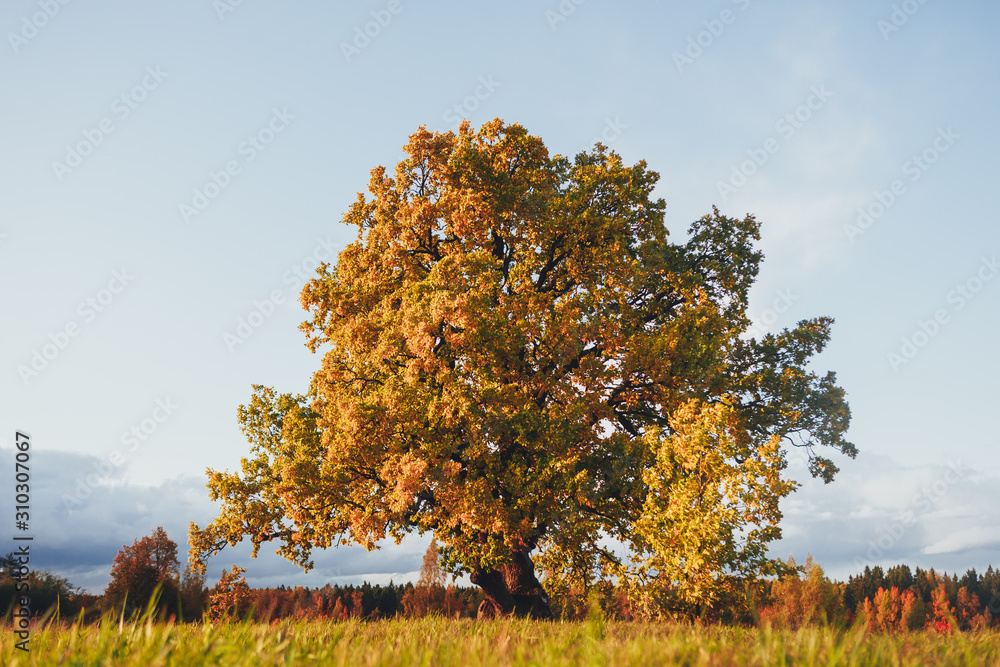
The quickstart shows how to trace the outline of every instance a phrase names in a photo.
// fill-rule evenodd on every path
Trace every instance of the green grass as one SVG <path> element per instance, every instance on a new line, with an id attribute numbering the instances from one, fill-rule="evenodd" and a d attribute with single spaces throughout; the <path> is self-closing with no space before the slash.
<path id="1" fill-rule="evenodd" d="M 145 620 L 121 623 L 110 618 L 99 624 L 50 623 L 33 628 L 29 654 L 15 649 L 11 629 L 4 627 L 0 661 L 3 666 L 54 665 L 79 666 L 102 665 L 152 666 L 165 665 L 251 665 L 258 667 L 273 665 L 453 665 L 464 667 L 503 665 L 804 665 L 1000 665 L 1000 632 L 994 630 L 948 637 L 922 633 L 882 636 L 815 628 L 795 632 L 666 624 L 610 622 L 554 623 L 508 620 L 484 622 L 430 618 L 371 622 L 287 621 L 271 625 L 244 623 L 217 626 L 161 624 Z"/>

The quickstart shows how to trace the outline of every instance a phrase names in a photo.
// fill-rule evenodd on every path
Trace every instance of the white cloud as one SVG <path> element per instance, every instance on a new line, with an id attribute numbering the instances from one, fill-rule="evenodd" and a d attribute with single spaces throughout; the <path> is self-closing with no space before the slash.
<path id="1" fill-rule="evenodd" d="M 997 479 L 977 473 L 960 464 L 916 465 L 901 464 L 888 457 L 861 453 L 856 460 L 840 462 L 841 471 L 833 483 L 826 485 L 817 480 L 805 480 L 803 486 L 783 503 L 783 539 L 772 546 L 771 553 L 783 557 L 792 553 L 799 562 L 809 553 L 823 566 L 828 575 L 841 579 L 874 565 L 890 566 L 897 563 L 963 572 L 969 568 L 985 569 L 994 555 L 985 550 L 1000 545 L 1000 529 L 982 530 L 982 526 L 1000 526 L 1000 511 L 991 500 Z"/>
<path id="2" fill-rule="evenodd" d="M 929 555 L 937 554 L 966 552 L 973 549 L 986 548 L 996 550 L 1000 545 L 1000 528 L 969 528 L 950 533 L 944 538 L 924 548 L 922 553 Z"/>

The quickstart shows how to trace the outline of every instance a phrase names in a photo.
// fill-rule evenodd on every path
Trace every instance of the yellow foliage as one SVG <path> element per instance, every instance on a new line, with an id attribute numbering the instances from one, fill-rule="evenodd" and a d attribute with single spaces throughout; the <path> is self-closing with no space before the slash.
<path id="1" fill-rule="evenodd" d="M 843 604 L 842 591 L 825 576 L 822 568 L 809 557 L 804 568 L 797 568 L 794 560 L 790 557 L 787 563 L 788 574 L 772 582 L 770 592 L 770 603 L 760 610 L 760 624 L 786 629 L 796 630 L 803 627 L 819 625 L 839 627 L 845 624 L 847 619 L 847 612 Z M 804 578 L 800 576 L 800 569 L 803 570 Z"/>
<path id="2" fill-rule="evenodd" d="M 778 502 L 795 488 L 795 483 L 781 479 L 780 472 L 787 466 L 775 438 L 759 443 L 742 427 L 737 411 L 725 403 L 707 404 L 689 400 L 671 415 L 669 435 L 652 429 L 645 438 L 656 455 L 655 463 L 643 475 L 649 490 L 642 514 L 633 526 L 638 546 L 637 567 L 631 575 L 638 580 L 638 605 L 647 607 L 652 616 L 657 607 L 669 609 L 709 608 L 741 586 L 741 577 L 776 571 L 777 564 L 766 557 L 766 543 L 780 536 Z"/>
<path id="3" fill-rule="evenodd" d="M 468 123 L 451 133 L 415 132 L 404 148 L 406 155 L 393 172 L 378 166 L 343 218 L 357 229 L 357 238 L 301 290 L 308 348 L 323 357 L 306 395 L 283 394 L 260 385 L 238 415 L 252 450 L 237 472 L 208 471 L 211 498 L 222 503 L 220 515 L 205 528 L 190 528 L 192 564 L 249 536 L 255 556 L 262 542 L 277 541 L 279 554 L 309 569 L 312 549 L 354 542 L 373 550 L 380 541 L 431 530 L 441 542 L 447 568 L 537 598 L 532 610 L 546 606 L 527 554 L 541 550 L 572 556 L 574 570 L 600 568 L 600 576 L 615 576 L 616 558 L 596 545 L 609 536 L 653 556 L 639 572 L 685 604 L 717 602 L 730 579 L 768 570 L 763 545 L 777 536 L 777 501 L 793 488 L 781 479 L 783 438 L 810 449 L 821 444 L 854 456 L 854 446 L 844 440 L 850 412 L 832 373 L 819 378 L 804 366 L 825 345 L 833 320 L 820 317 L 758 341 L 746 337 L 748 295 L 762 259 L 757 220 L 728 218 L 716 210 L 691 224 L 685 242 L 671 244 L 664 221 L 665 201 L 651 198 L 659 176 L 642 161 L 630 166 L 600 145 L 571 159 L 553 154 L 523 127 L 494 119 L 475 132 Z M 814 472 L 829 481 L 837 468 L 827 459 L 811 455 Z"/>

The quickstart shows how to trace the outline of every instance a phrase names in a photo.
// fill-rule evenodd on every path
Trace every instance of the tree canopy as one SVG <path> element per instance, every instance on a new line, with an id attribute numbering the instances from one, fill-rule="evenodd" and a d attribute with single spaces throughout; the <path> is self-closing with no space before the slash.
<path id="1" fill-rule="evenodd" d="M 665 202 L 651 198 L 658 176 L 643 162 L 630 166 L 600 144 L 572 159 L 552 154 L 522 127 L 496 119 L 475 131 L 466 123 L 455 133 L 415 132 L 394 174 L 375 167 L 367 189 L 343 216 L 359 233 L 333 266 L 323 265 L 301 293 L 308 347 L 323 357 L 305 396 L 258 386 L 238 417 L 253 451 L 238 473 L 208 471 L 210 495 L 223 503 L 220 516 L 203 529 L 191 524 L 191 553 L 195 563 L 229 543 L 279 541 L 278 553 L 309 568 L 312 549 L 354 542 L 371 549 L 388 536 L 398 541 L 409 531 L 433 531 L 450 571 L 469 574 L 498 612 L 548 616 L 548 604 L 531 555 L 591 577 L 595 571 L 632 580 L 675 601 L 711 596 L 713 581 L 768 570 L 765 544 L 779 535 L 777 502 L 794 487 L 780 476 L 790 445 L 808 450 L 813 474 L 830 482 L 838 468 L 816 449 L 824 446 L 854 457 L 855 449 L 844 437 L 851 414 L 833 373 L 817 376 L 806 364 L 829 341 L 832 319 L 819 317 L 756 340 L 748 336 L 747 297 L 761 264 L 758 221 L 726 217 L 716 210 L 691 224 L 685 241 L 671 242 L 664 221 Z M 609 540 L 630 548 L 630 559 L 607 547 Z"/>
<path id="2" fill-rule="evenodd" d="M 124 605 L 131 609 L 140 609 L 148 603 L 159 587 L 160 598 L 168 609 L 175 610 L 179 583 L 179 562 L 177 558 L 177 543 L 170 539 L 163 527 L 157 527 L 151 535 L 138 538 L 130 545 L 123 545 L 114 559 L 110 581 L 104 593 L 107 604 L 115 606 Z"/>

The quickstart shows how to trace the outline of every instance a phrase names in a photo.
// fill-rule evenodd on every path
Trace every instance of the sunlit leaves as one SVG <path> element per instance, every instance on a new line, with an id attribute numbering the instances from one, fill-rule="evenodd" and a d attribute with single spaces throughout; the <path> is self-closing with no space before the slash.
<path id="1" fill-rule="evenodd" d="M 805 365 L 828 341 L 831 321 L 821 317 L 759 341 L 746 339 L 748 294 L 762 261 L 757 220 L 727 218 L 716 210 L 692 224 L 685 243 L 671 243 L 664 222 L 665 202 L 651 197 L 659 176 L 642 162 L 629 166 L 601 145 L 572 159 L 550 154 L 540 139 L 497 119 L 475 131 L 466 123 L 455 133 L 415 132 L 395 170 L 372 169 L 368 190 L 351 205 L 343 221 L 357 228 L 358 238 L 302 289 L 307 346 L 323 358 L 305 397 L 258 387 L 239 418 L 253 450 L 239 473 L 210 472 L 210 493 L 224 504 L 220 516 L 203 530 L 192 530 L 193 553 L 206 554 L 249 535 L 254 546 L 277 539 L 280 553 L 308 567 L 311 549 L 348 541 L 374 548 L 380 540 L 432 529 L 451 571 L 498 568 L 520 554 L 544 548 L 543 563 L 565 558 L 585 578 L 609 573 L 618 561 L 600 540 L 614 538 L 653 558 L 644 570 L 690 583 L 681 597 L 711 599 L 721 572 L 751 573 L 767 567 L 762 546 L 777 536 L 777 500 L 792 488 L 779 477 L 785 459 L 779 443 L 855 451 L 842 437 L 850 420 L 846 402 L 832 375 L 817 377 Z M 814 472 L 829 480 L 836 469 L 830 460 L 813 455 Z"/>
<path id="2" fill-rule="evenodd" d="M 786 466 L 775 438 L 764 441 L 753 439 L 747 432 L 736 409 L 724 403 L 711 405 L 689 400 L 672 413 L 668 432 L 652 430 L 645 435 L 656 461 L 643 474 L 649 490 L 641 516 L 634 523 L 635 568 L 621 570 L 619 574 L 641 593 L 637 600 L 639 607 L 658 600 L 660 607 L 679 609 L 701 605 L 709 607 L 724 593 L 732 577 L 751 577 L 774 570 L 776 563 L 767 558 L 766 544 L 780 536 L 778 501 L 795 489 L 795 483 L 782 479 L 780 473 Z"/>

